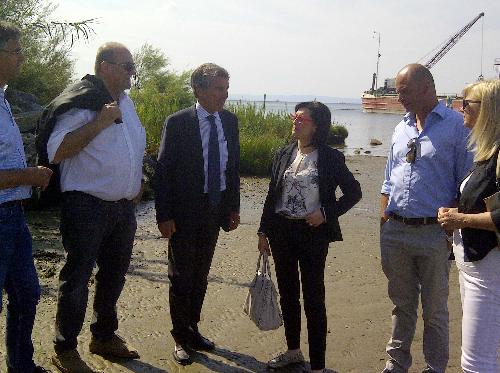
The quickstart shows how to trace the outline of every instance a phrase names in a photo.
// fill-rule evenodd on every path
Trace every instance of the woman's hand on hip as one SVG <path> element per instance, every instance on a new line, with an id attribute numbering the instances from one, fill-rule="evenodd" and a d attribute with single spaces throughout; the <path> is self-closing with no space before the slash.
<path id="1" fill-rule="evenodd" d="M 271 256 L 271 253 L 269 243 L 266 235 L 261 233 L 261 234 L 258 235 L 258 250 L 259 250 L 261 254 L 263 254 Z"/>
<path id="2" fill-rule="evenodd" d="M 317 227 L 326 221 L 325 220 L 325 219 L 321 209 L 317 209 L 317 210 L 313 212 L 306 216 L 305 220 L 308 225 L 312 227 Z"/>

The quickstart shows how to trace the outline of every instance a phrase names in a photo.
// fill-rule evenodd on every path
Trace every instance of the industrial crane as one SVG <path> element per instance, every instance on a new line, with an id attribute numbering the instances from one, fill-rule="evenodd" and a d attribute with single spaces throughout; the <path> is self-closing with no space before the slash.
<path id="1" fill-rule="evenodd" d="M 425 65 L 429 69 L 431 68 L 459 41 L 478 20 L 484 16 L 484 12 L 481 12 L 471 21 L 464 27 L 460 30 L 447 41 L 444 44 L 440 49 Z"/>

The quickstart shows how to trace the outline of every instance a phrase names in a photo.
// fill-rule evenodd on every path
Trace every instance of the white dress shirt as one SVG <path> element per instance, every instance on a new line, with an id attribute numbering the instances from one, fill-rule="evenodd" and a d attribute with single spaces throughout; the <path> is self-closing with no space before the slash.
<path id="1" fill-rule="evenodd" d="M 204 187 L 204 193 L 208 193 L 208 153 L 211 124 L 207 117 L 211 115 L 215 116 L 215 121 L 217 129 L 218 137 L 220 160 L 220 175 L 221 179 L 220 184 L 220 190 L 223 191 L 226 189 L 226 178 L 225 173 L 227 166 L 228 157 L 227 142 L 223 129 L 221 120 L 218 112 L 211 114 L 207 111 L 197 102 L 196 105 L 196 110 L 199 122 L 200 132 L 203 150 L 205 182 Z"/>
<path id="2" fill-rule="evenodd" d="M 122 199 L 133 199 L 140 191 L 146 135 L 145 130 L 138 117 L 131 99 L 126 94 L 122 94 L 119 100 L 119 107 L 122 113 L 122 123 L 112 125 L 102 131 L 81 151 L 73 157 L 65 159 L 60 163 L 61 185 L 61 191 L 78 191 L 86 193 L 107 201 L 116 201 Z M 52 162 L 56 153 L 64 138 L 67 134 L 85 125 L 95 119 L 97 113 L 95 111 L 80 109 L 72 109 L 58 118 L 47 145 L 49 161 Z"/>

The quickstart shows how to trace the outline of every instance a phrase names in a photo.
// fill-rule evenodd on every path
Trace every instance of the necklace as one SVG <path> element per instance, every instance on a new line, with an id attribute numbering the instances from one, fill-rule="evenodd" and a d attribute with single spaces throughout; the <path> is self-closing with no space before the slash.
<path id="1" fill-rule="evenodd" d="M 299 147 L 299 145 L 297 148 L 299 153 L 302 154 L 308 154 L 311 152 L 305 152 L 302 150 L 306 150 L 308 148 L 314 148 L 314 144 L 312 143 L 310 143 L 304 146 Z"/>

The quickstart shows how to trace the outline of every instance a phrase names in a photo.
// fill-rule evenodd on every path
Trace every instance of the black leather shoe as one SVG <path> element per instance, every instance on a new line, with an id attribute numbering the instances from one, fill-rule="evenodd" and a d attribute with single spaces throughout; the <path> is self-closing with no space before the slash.
<path id="1" fill-rule="evenodd" d="M 34 367 L 33 373 L 51 373 L 51 371 L 44 368 L 40 366 L 35 366 L 35 369 Z"/>
<path id="2" fill-rule="evenodd" d="M 214 342 L 213 342 L 208 339 L 204 337 L 198 332 L 194 332 L 190 338 L 190 340 L 188 346 L 190 348 L 197 351 L 211 351 L 215 349 L 215 345 Z"/>
<path id="3" fill-rule="evenodd" d="M 174 359 L 178 364 L 183 365 L 188 365 L 192 363 L 190 356 L 185 347 L 178 345 L 174 345 L 174 350 L 172 354 Z"/>

